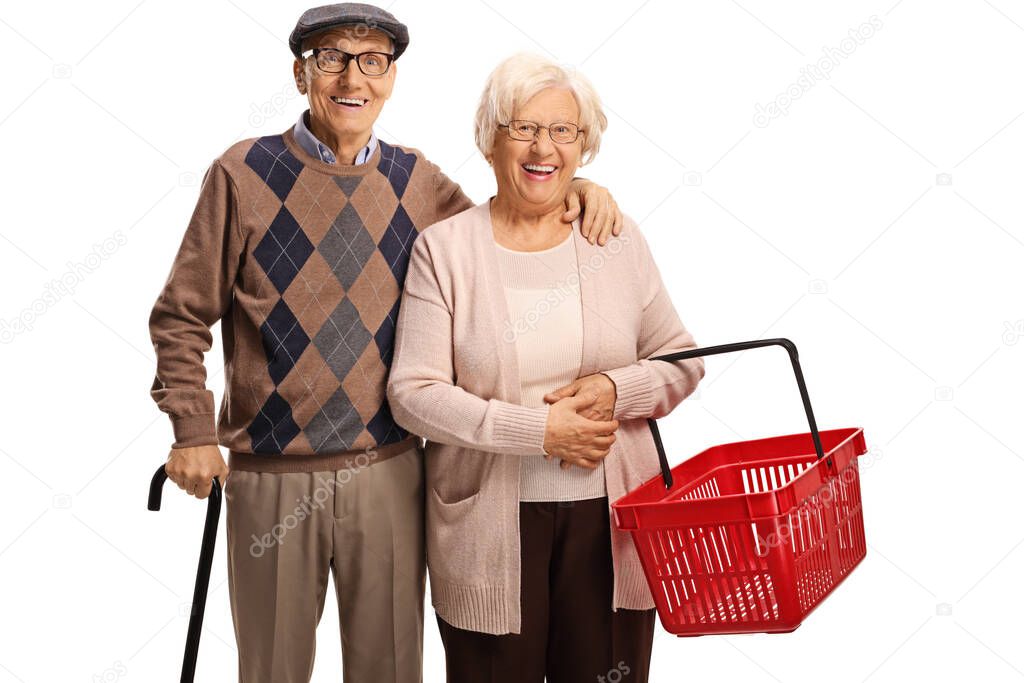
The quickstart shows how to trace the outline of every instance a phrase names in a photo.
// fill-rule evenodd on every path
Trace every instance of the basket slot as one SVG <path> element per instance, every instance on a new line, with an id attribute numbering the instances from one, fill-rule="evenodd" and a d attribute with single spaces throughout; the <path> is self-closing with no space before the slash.
<path id="1" fill-rule="evenodd" d="M 730 570 L 732 564 L 727 561 L 723 563 L 722 555 L 719 551 L 719 545 L 716 536 L 712 533 L 709 534 L 707 530 L 702 530 L 702 540 L 705 550 L 710 560 L 709 567 L 714 571 L 717 562 L 717 572 L 725 572 Z"/>
<path id="2" fill-rule="evenodd" d="M 815 454 L 805 454 L 783 459 L 777 458 L 750 463 L 740 463 L 718 467 L 663 498 L 662 501 L 681 500 L 701 500 L 730 495 L 772 492 L 787 485 L 817 463 Z"/>
<path id="3" fill-rule="evenodd" d="M 696 544 L 695 535 L 691 526 L 677 532 L 677 537 L 681 542 L 681 547 L 687 550 L 686 554 L 689 558 L 690 577 L 695 587 L 692 597 L 685 605 L 679 605 L 684 608 L 684 613 L 692 621 L 696 619 L 696 623 L 709 623 L 717 621 L 710 595 L 710 587 L 706 570 L 699 556 Z"/>
<path id="4" fill-rule="evenodd" d="M 766 621 L 777 617 L 777 605 L 773 596 L 769 597 L 775 614 L 769 610 L 769 602 L 766 598 L 764 590 L 759 586 L 759 577 L 758 572 L 764 568 L 764 563 L 760 558 L 750 553 L 752 541 L 756 543 L 756 532 L 750 534 L 749 538 L 744 537 L 743 532 L 745 527 L 739 524 L 732 525 L 733 533 L 729 534 L 732 545 L 733 555 L 739 558 L 738 565 L 741 573 L 740 577 L 735 577 L 737 593 L 743 597 L 746 602 L 747 611 L 755 621 Z M 756 593 L 749 590 L 751 582 L 755 583 Z"/>
<path id="5" fill-rule="evenodd" d="M 736 571 L 726 578 L 726 582 L 731 578 L 729 588 L 734 596 L 739 596 L 738 605 L 741 621 L 763 621 L 764 616 L 759 609 L 756 601 L 749 588 L 749 581 L 744 578 L 757 568 L 741 555 L 738 539 L 742 527 L 738 525 L 730 525 L 727 532 L 725 527 L 719 527 L 723 545 L 735 560 Z"/>
<path id="6" fill-rule="evenodd" d="M 743 543 L 744 539 L 740 539 L 741 547 L 746 554 L 755 553 L 751 558 L 751 564 L 759 571 L 753 575 L 753 580 L 758 590 L 759 604 L 766 621 L 777 620 L 779 616 L 779 607 L 772 583 L 771 576 L 768 570 L 768 557 L 769 549 L 767 545 L 761 548 L 762 541 L 755 525 L 751 523 L 749 540 Z"/>
<path id="7" fill-rule="evenodd" d="M 844 574 L 842 557 L 846 554 L 851 542 L 848 518 L 850 507 L 848 494 L 845 485 L 837 478 L 834 483 L 833 489 L 835 493 L 834 503 L 831 510 L 834 528 L 836 532 L 835 546 L 838 552 L 840 559 L 839 571 Z"/>
<path id="8" fill-rule="evenodd" d="M 756 622 L 769 623 L 778 619 L 778 606 L 774 599 L 774 588 L 769 574 L 735 578 L 733 587 L 728 587 L 721 593 L 714 591 L 715 603 L 707 613 L 711 615 L 710 618 L 698 613 L 702 610 L 689 610 L 689 623 L 710 624 L 731 624 L 735 625 Z M 758 609 L 751 609 L 750 605 L 766 605 L 771 604 L 771 611 L 762 611 Z"/>
<path id="9" fill-rule="evenodd" d="M 695 526 L 681 528 L 652 530 L 643 534 L 646 538 L 644 546 L 657 569 L 658 580 L 667 608 L 668 618 L 680 624 L 741 624 L 753 622 L 770 622 L 779 618 L 779 608 L 765 558 L 757 554 L 755 546 L 757 535 L 743 523 L 725 525 Z"/>
<path id="10" fill-rule="evenodd" d="M 689 573 L 680 566 L 680 553 L 673 545 L 670 539 L 663 537 L 663 533 L 659 531 L 654 531 L 646 534 L 654 563 L 661 578 L 662 589 L 665 593 L 666 603 L 673 612 L 678 606 L 684 604 L 689 598 L 690 593 L 685 585 L 678 581 L 672 579 L 673 575 L 677 577 L 682 577 Z M 691 586 L 692 591 L 696 590 L 695 586 Z M 675 567 L 675 572 L 673 572 L 673 563 Z"/>
<path id="11" fill-rule="evenodd" d="M 694 527 L 688 527 L 689 542 L 686 547 L 689 551 L 695 571 L 695 579 L 700 587 L 698 594 L 698 599 L 703 598 L 701 602 L 708 619 L 712 622 L 718 621 L 714 603 L 717 596 L 713 593 L 713 580 L 707 564 L 700 555 Z"/>
<path id="12" fill-rule="evenodd" d="M 693 500 L 713 498 L 722 495 L 717 478 L 713 474 L 705 480 L 699 481 L 690 489 L 684 489 L 685 492 L 679 496 L 679 500 Z"/>
<path id="13" fill-rule="evenodd" d="M 656 530 L 646 533 L 648 547 L 655 565 L 668 610 L 678 620 L 680 608 L 689 603 L 697 593 L 696 585 L 689 577 L 692 573 L 682 550 L 684 546 L 677 532 L 669 530 Z"/>
<path id="14" fill-rule="evenodd" d="M 826 533 L 825 515 L 833 515 L 832 504 L 836 499 L 836 479 L 831 479 L 827 485 L 808 498 L 805 503 L 789 514 L 788 520 L 791 530 L 794 526 L 798 532 L 793 534 L 796 575 L 795 586 L 799 603 L 802 610 L 808 610 L 815 605 L 827 594 L 834 584 L 835 580 L 829 556 L 829 539 Z"/>
<path id="15" fill-rule="evenodd" d="M 860 495 L 859 471 L 855 460 L 852 464 L 842 471 L 836 481 L 840 493 L 836 507 L 837 531 L 840 536 L 839 550 L 841 575 L 845 576 L 865 554 L 866 546 L 863 535 L 863 524 Z"/>
<path id="16" fill-rule="evenodd" d="M 741 465 L 734 466 L 741 468 L 742 493 L 748 494 L 770 492 L 786 486 L 816 463 L 812 456 L 802 456 L 809 459 L 780 463 L 776 463 L 757 466 Z"/>
<path id="17" fill-rule="evenodd" d="M 857 505 L 855 514 L 851 515 L 850 519 L 850 523 L 853 530 L 854 545 L 847 564 L 846 571 L 850 571 L 866 554 L 866 540 L 864 534 L 864 527 L 863 514 L 860 499 L 859 483 L 856 489 Z"/>
<path id="18" fill-rule="evenodd" d="M 695 582 L 691 579 L 687 582 L 685 577 L 694 573 L 685 552 L 685 545 L 678 534 L 673 535 L 670 531 L 666 531 L 664 535 L 670 548 L 675 550 L 675 563 L 678 570 L 676 577 L 672 584 L 676 597 L 676 605 L 680 606 L 691 600 L 697 591 Z"/>
<path id="19" fill-rule="evenodd" d="M 768 548 L 761 538 L 758 532 L 756 522 L 750 522 L 749 524 L 753 541 L 753 549 L 757 557 L 766 557 L 768 553 Z"/>
<path id="20" fill-rule="evenodd" d="M 720 524 L 717 528 L 717 539 L 721 552 L 725 557 L 725 566 L 732 569 L 736 564 L 730 552 L 729 545 L 727 539 L 729 535 L 726 531 L 726 527 Z"/>
<path id="21" fill-rule="evenodd" d="M 719 468 L 716 472 L 715 484 L 719 495 L 752 494 L 771 492 L 787 485 L 811 466 L 813 462 L 802 461 L 795 463 L 780 463 L 768 465 L 752 466 L 741 464 Z"/>
<path id="22" fill-rule="evenodd" d="M 742 591 L 738 592 L 736 588 L 730 584 L 730 579 L 735 580 L 736 571 L 731 562 L 723 563 L 722 558 L 723 553 L 728 557 L 720 534 L 721 526 L 702 527 L 703 540 L 706 548 L 710 539 L 710 547 L 714 550 L 718 560 L 718 571 L 716 571 L 713 562 L 711 566 L 715 589 L 719 618 L 724 622 L 748 621 L 748 612 L 742 601 Z"/>

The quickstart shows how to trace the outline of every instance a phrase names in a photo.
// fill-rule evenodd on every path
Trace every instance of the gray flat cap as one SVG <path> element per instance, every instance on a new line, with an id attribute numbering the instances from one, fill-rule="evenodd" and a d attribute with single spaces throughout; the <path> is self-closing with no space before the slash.
<path id="1" fill-rule="evenodd" d="M 387 11 L 372 5 L 360 3 L 340 3 L 306 10 L 301 16 L 289 38 L 289 46 L 296 57 L 300 57 L 301 43 L 306 37 L 329 28 L 346 25 L 364 25 L 368 28 L 377 29 L 389 35 L 394 43 L 394 56 L 396 60 L 407 48 L 409 40 L 407 27 Z"/>

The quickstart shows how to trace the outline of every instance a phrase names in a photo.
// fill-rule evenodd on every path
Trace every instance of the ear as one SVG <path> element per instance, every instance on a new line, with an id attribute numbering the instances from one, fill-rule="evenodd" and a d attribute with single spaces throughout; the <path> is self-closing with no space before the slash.
<path id="1" fill-rule="evenodd" d="M 299 93 L 305 95 L 307 91 L 307 86 L 304 71 L 303 64 L 299 59 L 295 59 L 293 63 L 293 74 Z"/>

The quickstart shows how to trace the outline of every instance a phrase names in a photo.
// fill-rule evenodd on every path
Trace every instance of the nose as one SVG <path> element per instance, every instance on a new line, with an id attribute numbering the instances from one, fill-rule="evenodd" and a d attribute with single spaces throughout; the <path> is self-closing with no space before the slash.
<path id="1" fill-rule="evenodd" d="M 337 75 L 339 83 L 350 86 L 353 86 L 359 83 L 362 76 L 362 74 L 354 59 L 350 59 L 343 71 Z"/>
<path id="2" fill-rule="evenodd" d="M 531 145 L 532 150 L 539 156 L 544 157 L 553 151 L 554 144 L 551 140 L 548 129 L 540 128 L 537 132 Z"/>

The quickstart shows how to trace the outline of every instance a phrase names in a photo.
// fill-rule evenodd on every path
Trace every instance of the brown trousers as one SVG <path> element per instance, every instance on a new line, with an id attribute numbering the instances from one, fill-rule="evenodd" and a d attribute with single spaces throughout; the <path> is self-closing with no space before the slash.
<path id="1" fill-rule="evenodd" d="M 339 611 L 345 683 L 420 683 L 422 679 L 422 625 L 425 569 L 423 531 L 423 466 L 421 449 L 415 446 L 389 459 L 331 472 L 273 473 L 232 470 L 226 483 L 229 589 L 238 650 L 240 683 L 309 683 L 313 668 L 316 628 L 323 612 L 329 573 L 333 573 Z"/>
<path id="2" fill-rule="evenodd" d="M 497 636 L 459 629 L 438 618 L 439 630 L 445 648 L 448 683 L 543 683 L 546 675 L 548 683 L 647 683 L 654 632 L 654 610 L 612 610 L 613 578 L 607 498 L 565 503 L 520 503 L 520 526 L 522 557 L 522 633 Z"/>

